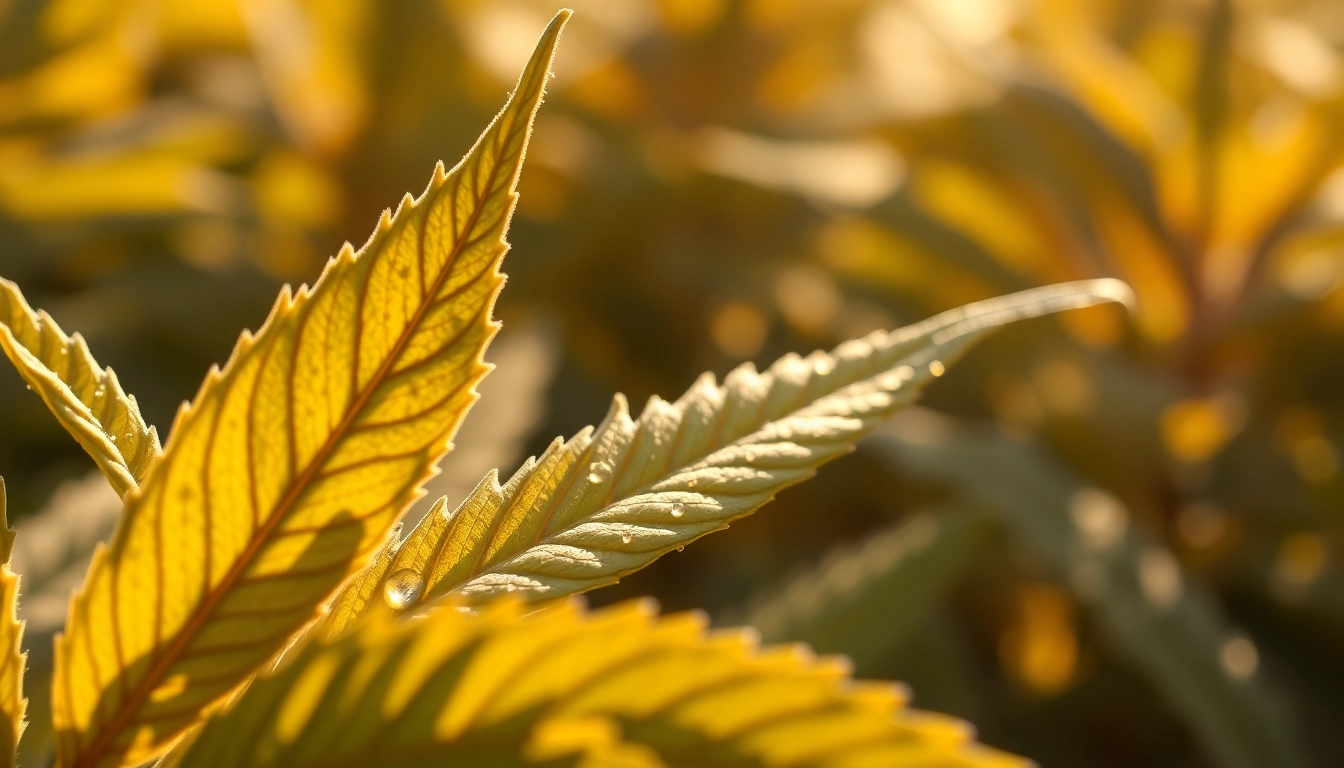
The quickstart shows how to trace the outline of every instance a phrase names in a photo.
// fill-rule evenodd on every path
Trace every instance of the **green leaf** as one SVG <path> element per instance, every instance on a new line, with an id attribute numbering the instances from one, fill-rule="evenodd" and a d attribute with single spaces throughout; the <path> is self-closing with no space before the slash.
<path id="1" fill-rule="evenodd" d="M 46 312 L 32 310 L 15 284 L 0 277 L 0 345 L 30 387 L 41 397 L 59 421 L 90 455 L 121 496 L 137 488 L 160 456 L 161 448 L 156 430 L 144 422 L 134 398 L 125 393 L 111 368 L 101 370 L 79 333 L 68 337 Z"/>
<path id="2" fill-rule="evenodd" d="M 338 598 L 343 628 L 352 617 L 383 609 L 376 590 L 366 588 L 386 579 L 397 607 L 448 595 L 479 603 L 510 592 L 533 600 L 554 598 L 607 585 L 663 555 L 756 510 L 780 491 L 811 476 L 822 463 L 850 451 L 854 442 L 917 397 L 919 391 L 989 330 L 1013 320 L 1108 301 L 1127 301 L 1129 288 L 1111 279 L 1051 286 L 970 305 L 898 331 L 878 333 L 840 345 L 832 354 L 787 355 L 761 375 L 749 363 L 729 373 L 721 387 L 707 373 L 675 404 L 653 397 L 638 420 L 631 420 L 624 397 L 618 395 L 605 422 L 566 441 L 557 439 L 539 459 L 530 460 L 502 487 L 491 472 L 452 514 L 443 500 L 402 542 L 393 558 L 379 560 Z"/>
<path id="3" fill-rule="evenodd" d="M 854 660 L 858 670 L 867 669 L 922 628 L 941 597 L 988 541 L 989 520 L 982 510 L 969 504 L 952 504 L 920 513 L 874 533 L 862 542 L 834 550 L 817 566 L 789 580 L 785 586 L 753 602 L 744 622 L 758 629 L 767 642 L 803 642 L 823 653 L 842 653 Z"/>
<path id="4" fill-rule="evenodd" d="M 571 765 L 688 766 L 947 766 L 1026 766 L 1028 762 L 970 743 L 970 728 L 960 721 L 908 710 L 897 686 L 849 682 L 846 666 L 836 659 L 815 659 L 798 645 L 757 651 L 750 633 L 719 632 L 706 636 L 703 617 L 688 614 L 657 619 L 649 602 L 633 603 L 586 615 L 571 602 L 525 615 L 518 601 L 502 601 L 478 614 L 445 608 L 414 622 L 371 621 L 335 642 L 311 644 L 279 674 L 256 681 L 228 710 L 209 721 L 178 763 L 182 768 L 237 766 L 302 768 L 339 765 L 455 768 L 460 766 Z"/>
<path id="5" fill-rule="evenodd" d="M 969 430 L 928 412 L 911 411 L 875 436 L 874 443 L 900 466 L 921 477 L 952 484 L 962 496 L 991 510 L 1065 579 L 1119 647 L 1143 671 L 1195 731 L 1217 764 L 1226 768 L 1293 767 L 1305 765 L 1286 724 L 1271 695 L 1254 675 L 1237 676 L 1220 661 L 1228 643 L 1239 637 L 1218 612 L 1216 600 L 1181 568 L 1171 553 L 1134 526 L 1118 500 L 1081 482 L 1034 445 L 1015 442 L 989 432 Z"/>

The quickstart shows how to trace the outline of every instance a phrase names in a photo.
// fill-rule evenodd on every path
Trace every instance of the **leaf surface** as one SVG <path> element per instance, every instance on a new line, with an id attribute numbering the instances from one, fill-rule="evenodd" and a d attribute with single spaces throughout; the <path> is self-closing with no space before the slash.
<path id="1" fill-rule="evenodd" d="M 17 746 L 25 725 L 24 720 L 26 704 L 22 688 L 25 655 L 20 651 L 24 625 L 16 616 L 19 580 L 10 567 L 10 563 L 15 537 L 7 522 L 7 500 L 4 482 L 0 477 L 0 561 L 0 615 L 0 766 L 14 766 L 16 762 Z"/>
<path id="2" fill-rule="evenodd" d="M 125 393 L 112 369 L 101 369 L 80 335 L 67 336 L 47 313 L 31 309 L 16 284 L 0 278 L 0 345 L 30 387 L 43 399 L 58 420 L 90 455 L 121 496 L 137 488 L 162 453 L 156 429 L 146 424 L 133 397 Z"/>
<path id="3" fill-rule="evenodd" d="M 510 592 L 532 599 L 553 598 L 607 585 L 663 555 L 756 510 L 783 489 L 810 477 L 821 464 L 852 449 L 853 443 L 917 396 L 920 390 L 989 329 L 1020 318 L 1129 297 L 1127 286 L 1112 279 L 1056 285 L 969 305 L 895 332 L 881 332 L 841 345 L 832 354 L 787 355 L 761 375 L 749 363 L 728 374 L 722 387 L 707 373 L 675 404 L 652 397 L 642 416 L 632 421 L 623 397 L 618 396 L 605 422 L 566 441 L 556 440 L 539 459 L 529 461 L 502 487 L 491 472 L 451 515 L 442 500 L 408 536 L 392 557 L 376 560 L 368 573 L 338 598 L 341 614 L 326 628 L 329 634 L 341 631 L 356 616 L 382 610 L 376 592 L 363 587 L 390 576 L 413 586 L 410 603 L 451 594 L 476 603 Z"/>
<path id="4" fill-rule="evenodd" d="M 504 601 L 476 614 L 442 609 L 417 622 L 371 621 L 335 642 L 311 644 L 277 676 L 257 680 L 230 709 L 209 721 L 178 764 L 183 768 L 245 765 L 257 767 L 378 766 L 494 767 L 523 765 L 736 766 L 936 766 L 952 768 L 1027 766 L 1028 762 L 973 744 L 969 726 L 951 719 L 909 710 L 898 686 L 850 682 L 846 665 L 838 659 L 816 659 L 799 646 L 757 650 L 750 632 L 720 632 L 706 636 L 703 618 L 687 614 L 657 620 L 649 603 L 632 603 L 586 615 L 571 602 L 526 615 L 518 601 Z"/>
<path id="5" fill-rule="evenodd" d="M 209 374 L 194 403 L 180 411 L 168 447 L 139 492 L 128 495 L 125 515 L 109 546 L 95 555 L 85 587 L 73 600 L 66 635 L 58 641 L 54 699 L 58 762 L 63 767 L 137 764 L 153 757 L 275 654 L 317 611 L 344 579 L 361 568 L 442 456 L 485 371 L 480 355 L 497 327 L 489 315 L 502 281 L 498 268 L 525 148 L 566 12 L 560 13 L 545 31 L 510 100 L 464 160 L 449 173 L 439 165 L 424 196 L 404 199 L 395 217 L 386 211 L 375 233 L 359 252 L 347 245 L 327 266 L 315 287 L 283 292 L 265 325 L 255 337 L 244 333 L 223 371 Z"/>

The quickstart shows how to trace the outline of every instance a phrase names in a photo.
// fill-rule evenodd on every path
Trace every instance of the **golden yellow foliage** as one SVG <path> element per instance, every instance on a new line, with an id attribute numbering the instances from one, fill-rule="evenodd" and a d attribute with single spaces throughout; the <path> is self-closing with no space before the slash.
<path id="1" fill-rule="evenodd" d="M 19 580 L 10 567 L 15 535 L 8 525 L 6 493 L 3 478 L 0 478 L 0 561 L 0 614 L 0 767 L 11 767 L 15 765 L 17 744 L 24 729 L 24 717 L 27 702 L 23 695 L 23 674 L 25 654 L 20 651 L 24 625 L 16 616 Z"/>
<path id="2" fill-rule="evenodd" d="M 264 328 L 255 336 L 244 334 L 223 372 L 211 372 L 192 406 L 182 409 L 163 457 L 139 492 L 129 495 L 123 519 L 109 547 L 96 554 L 86 584 L 73 601 L 66 635 L 58 641 L 54 709 L 60 763 L 71 767 L 132 764 L 154 757 L 211 705 L 248 678 L 307 622 L 336 587 L 361 565 L 440 458 L 474 395 L 473 386 L 487 370 L 479 358 L 495 329 L 489 313 L 502 282 L 498 269 L 519 170 L 560 31 L 569 14 L 562 12 L 545 32 L 509 103 L 460 165 L 446 173 L 440 165 L 422 198 L 405 197 L 395 217 L 386 212 L 376 232 L 359 252 L 347 246 L 329 264 L 314 288 L 282 293 Z"/>
<path id="3" fill-rule="evenodd" d="M 587 615 L 571 602 L 528 614 L 520 603 L 503 600 L 476 614 L 446 608 L 410 624 L 377 620 L 334 642 L 311 644 L 280 674 L 254 683 L 228 710 L 209 721 L 178 763 L 182 768 L 352 765 L 521 766 L 563 759 L 562 765 L 697 766 L 720 764 L 787 767 L 942 766 L 949 768 L 1009 768 L 1029 762 L 971 744 L 964 723 L 906 708 L 906 698 L 895 685 L 848 683 L 846 662 L 832 658 L 815 659 L 801 646 L 756 649 L 752 634 L 740 631 L 706 634 L 704 618 L 689 613 L 657 619 L 650 603 L 635 602 Z"/>
<path id="4" fill-rule="evenodd" d="M 0 278 L 0 346 L 31 388 L 39 394 L 60 422 L 91 456 L 119 494 L 124 495 L 138 487 L 161 454 L 157 431 L 145 423 L 134 397 L 125 394 L 111 368 L 101 371 L 80 335 L 66 336 L 52 318 L 44 312 L 33 312 L 14 283 Z"/>

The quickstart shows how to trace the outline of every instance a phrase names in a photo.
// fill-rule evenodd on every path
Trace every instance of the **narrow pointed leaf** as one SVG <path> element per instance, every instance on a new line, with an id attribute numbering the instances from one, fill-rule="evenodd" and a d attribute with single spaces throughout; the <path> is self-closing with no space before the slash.
<path id="1" fill-rule="evenodd" d="M 111 368 L 101 369 L 80 335 L 67 336 L 46 312 L 32 310 L 15 284 L 0 277 L 0 345 L 30 387 L 44 400 L 61 425 L 83 446 L 121 496 L 137 488 L 162 453 L 156 429 L 146 424 L 133 397 L 125 393 Z"/>
<path id="2" fill-rule="evenodd" d="M 7 501 L 4 480 L 0 478 L 0 565 L 0 768 L 11 768 L 16 764 L 17 746 L 25 725 L 24 720 L 26 705 L 22 687 L 25 656 L 21 651 L 23 623 L 18 620 L 16 612 L 18 597 L 19 579 L 10 568 L 10 563 L 15 537 L 7 522 Z"/>
<path id="3" fill-rule="evenodd" d="M 524 151 L 566 12 L 546 29 L 509 102 L 461 164 L 448 173 L 439 165 L 424 196 L 404 199 L 395 217 L 387 213 L 359 253 L 346 246 L 328 265 L 314 288 L 282 293 L 267 323 L 255 337 L 244 334 L 223 372 L 211 372 L 193 404 L 181 410 L 165 453 L 138 492 L 128 495 L 125 515 L 109 546 L 95 555 L 85 587 L 73 600 L 66 635 L 58 641 L 54 709 L 60 766 L 132 765 L 150 759 L 279 651 L 348 577 L 362 568 L 444 452 L 486 369 L 480 356 L 496 326 L 489 315 L 502 281 L 498 269 Z"/>
<path id="4" fill-rule="evenodd" d="M 619 764 L 618 756 L 646 755 L 646 761 L 626 764 L 677 766 L 906 766 L 959 768 L 1026 766 L 1026 761 L 973 744 L 969 727 L 953 719 L 908 710 L 898 686 L 849 682 L 846 665 L 835 659 L 815 659 L 800 646 L 756 650 L 750 633 L 722 632 L 706 636 L 703 619 L 690 614 L 657 619 L 648 603 L 633 603 L 586 615 L 571 603 L 523 616 L 519 603 L 509 601 L 488 608 L 480 615 L 445 609 L 416 622 L 371 621 L 333 643 L 314 643 L 277 676 L 257 680 L 235 705 L 207 723 L 179 763 L 182 768 L 237 766 L 303 768 L 339 765 L 414 767 L 518 766 L 551 760 L 550 765 Z"/>
<path id="5" fill-rule="evenodd" d="M 539 459 L 529 461 L 502 487 L 491 472 L 451 515 L 442 503 L 413 530 L 391 560 L 374 563 L 380 577 L 414 574 L 420 581 L 417 600 L 453 594 L 477 603 L 512 591 L 531 599 L 555 598 L 609 584 L 666 553 L 756 510 L 780 491 L 811 476 L 821 464 L 850 450 L 855 442 L 898 409 L 914 401 L 920 390 L 988 330 L 1013 320 L 1108 301 L 1128 301 L 1128 287 L 1111 279 L 1057 285 L 970 305 L 898 331 L 881 332 L 841 345 L 832 354 L 787 355 L 761 375 L 747 364 L 728 374 L 722 387 L 706 374 L 675 404 L 654 398 L 636 421 L 619 395 L 604 423 L 567 441 L 556 440 Z M 368 610 L 378 610 L 378 601 L 369 598 Z"/>

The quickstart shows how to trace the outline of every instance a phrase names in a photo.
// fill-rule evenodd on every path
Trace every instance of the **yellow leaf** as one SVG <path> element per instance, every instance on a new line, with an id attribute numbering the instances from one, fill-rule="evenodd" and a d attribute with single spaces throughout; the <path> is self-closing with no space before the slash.
<path id="1" fill-rule="evenodd" d="M 0 624 L 0 768 L 12 768 L 16 763 L 17 744 L 25 726 L 24 717 L 27 703 L 22 691 L 22 684 L 25 656 L 20 650 L 24 624 L 16 618 L 19 578 L 9 567 L 15 536 L 7 521 L 7 504 L 4 480 L 0 477 L 0 560 Z"/>
<path id="2" fill-rule="evenodd" d="M 315 287 L 283 292 L 265 326 L 255 337 L 244 333 L 224 371 L 209 374 L 194 403 L 180 411 L 168 448 L 139 491 L 128 495 L 125 513 L 110 545 L 96 553 L 85 585 L 72 601 L 67 634 L 58 641 L 53 711 L 58 737 L 58 763 L 65 768 L 138 764 L 155 756 L 288 643 L 346 577 L 361 568 L 445 450 L 485 371 L 480 355 L 496 327 L 489 315 L 502 281 L 498 269 L 524 151 L 566 12 L 560 13 L 542 36 L 512 98 L 460 165 L 446 173 L 440 165 L 421 199 L 404 198 L 396 217 L 385 213 L 376 232 L 358 253 L 347 245 L 329 264 Z"/>
<path id="3" fill-rule="evenodd" d="M 707 373 L 675 404 L 653 397 L 639 420 L 632 420 L 621 395 L 599 429 L 587 428 L 569 441 L 556 440 L 541 457 L 530 460 L 502 487 L 492 471 L 453 514 L 442 499 L 391 557 L 382 556 L 340 594 L 322 630 L 336 636 L 362 615 L 452 594 L 473 603 L 511 592 L 530 599 L 550 599 L 609 584 L 663 555 L 758 509 L 778 492 L 811 476 L 818 466 L 849 451 L 856 440 L 916 398 L 920 390 L 989 329 L 1020 318 L 1111 300 L 1127 301 L 1128 288 L 1115 280 L 1096 280 L 1048 287 L 974 304 L 895 332 L 881 332 L 841 345 L 831 354 L 787 355 L 761 375 L 749 363 L 730 373 L 721 387 Z M 369 585 L 384 581 L 382 595 Z"/>
<path id="4" fill-rule="evenodd" d="M 417 622 L 371 622 L 337 642 L 313 644 L 279 674 L 256 681 L 233 706 L 207 723 L 180 762 L 181 768 L 356 765 L 515 766 L 568 757 L 585 765 L 896 766 L 996 767 L 1027 766 L 1029 762 L 973 744 L 965 723 L 908 709 L 898 686 L 852 683 L 843 660 L 813 657 L 803 646 L 756 649 L 751 632 L 706 633 L 702 616 L 680 615 L 657 619 L 649 602 L 631 603 L 587 615 L 570 602 L 524 616 L 520 605 L 508 600 L 477 614 L 442 609 Z"/>
<path id="5" fill-rule="evenodd" d="M 15 283 L 0 278 L 0 345 L 31 388 L 39 394 L 60 422 L 87 451 L 120 495 L 136 489 L 159 458 L 161 451 L 156 430 L 144 422 L 134 397 L 125 394 L 111 368 L 101 370 L 80 335 L 66 336 L 52 318 L 44 312 L 31 310 Z"/>

